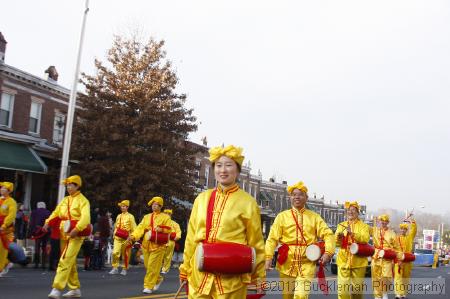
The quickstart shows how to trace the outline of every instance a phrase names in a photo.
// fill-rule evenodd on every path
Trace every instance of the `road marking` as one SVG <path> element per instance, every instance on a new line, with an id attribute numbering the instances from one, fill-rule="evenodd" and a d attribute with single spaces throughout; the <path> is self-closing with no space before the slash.
<path id="1" fill-rule="evenodd" d="M 126 297 L 120 299 L 149 299 L 153 298 L 166 299 L 173 299 L 176 293 L 166 293 L 168 294 L 163 294 L 145 295 L 134 297 Z M 181 292 L 178 297 L 179 299 L 186 298 L 187 298 L 187 294 L 185 292 Z"/>

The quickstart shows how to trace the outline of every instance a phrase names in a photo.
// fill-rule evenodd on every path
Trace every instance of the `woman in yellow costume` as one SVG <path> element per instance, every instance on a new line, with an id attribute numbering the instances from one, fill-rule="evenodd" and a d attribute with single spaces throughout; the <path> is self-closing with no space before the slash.
<path id="1" fill-rule="evenodd" d="M 337 246 L 341 246 L 337 255 L 338 277 L 338 299 L 362 299 L 364 287 L 363 281 L 365 276 L 366 268 L 368 264 L 368 258 L 363 256 L 353 255 L 350 252 L 350 247 L 352 243 L 367 244 L 370 239 L 370 227 L 359 219 L 360 205 L 355 201 L 353 202 L 345 202 L 344 208 L 345 207 L 347 215 L 347 221 L 339 223 L 335 234 Z"/>
<path id="2" fill-rule="evenodd" d="M 14 184 L 10 182 L 0 182 L 0 195 L 1 193 L 0 202 L 0 278 L 7 273 L 9 269 L 8 265 L 9 263 L 7 258 L 8 254 L 8 244 L 14 241 L 14 222 L 16 217 L 17 207 L 17 203 L 10 195 L 14 189 Z"/>
<path id="3" fill-rule="evenodd" d="M 405 298 L 407 295 L 408 286 L 411 275 L 411 271 L 413 266 L 413 262 L 403 262 L 398 260 L 395 265 L 395 269 L 394 273 L 395 279 L 395 292 L 396 298 Z M 413 249 L 414 239 L 417 232 L 417 228 L 415 220 L 410 220 L 410 228 L 408 223 L 403 223 L 399 225 L 400 230 L 400 234 L 398 237 L 398 241 L 400 249 L 402 253 L 412 253 Z"/>
<path id="4" fill-rule="evenodd" d="M 145 234 L 142 246 L 144 255 L 144 265 L 146 268 L 146 274 L 144 278 L 144 286 L 143 293 L 150 294 L 157 290 L 163 281 L 163 277 L 160 274 L 160 270 L 162 266 L 166 245 L 164 244 L 160 244 L 148 240 L 146 232 L 153 231 L 161 233 L 170 233 L 170 228 L 168 230 L 163 227 L 170 227 L 171 222 L 170 218 L 168 215 L 161 212 L 164 202 L 163 197 L 154 197 L 147 203 L 152 209 L 152 213 L 146 214 L 142 220 L 129 237 L 129 241 L 133 241 L 138 240 Z"/>
<path id="5" fill-rule="evenodd" d="M 129 265 L 129 261 L 131 250 L 131 246 L 127 240 L 131 232 L 135 229 L 136 225 L 135 219 L 133 215 L 128 212 L 130 201 L 128 200 L 123 200 L 117 204 L 121 210 L 121 214 L 118 215 L 116 219 L 114 233 L 114 241 L 112 257 L 112 270 L 108 273 L 113 275 L 120 274 L 118 270 L 120 258 L 122 255 L 123 265 L 122 270 L 120 273 L 122 275 L 127 275 L 127 270 Z"/>
<path id="6" fill-rule="evenodd" d="M 283 299 L 304 299 L 308 298 L 310 289 L 309 285 L 314 276 L 316 267 L 316 263 L 307 259 L 306 254 L 306 247 L 311 244 L 315 243 L 319 238 L 325 240 L 325 251 L 320 259 L 323 264 L 329 263 L 335 249 L 335 239 L 333 233 L 322 218 L 316 213 L 304 207 L 308 198 L 308 189 L 301 181 L 296 184 L 288 187 L 287 190 L 290 197 L 292 208 L 279 213 L 275 219 L 270 231 L 265 247 L 266 261 L 266 269 L 271 271 L 271 264 L 275 249 L 279 245 L 283 245 L 279 248 L 278 257 L 277 268 L 280 274 L 280 284 L 283 289 Z"/>
<path id="7" fill-rule="evenodd" d="M 175 241 L 179 240 L 181 237 L 181 231 L 180 227 L 178 223 L 171 219 L 171 232 L 176 234 L 175 238 L 174 240 L 170 240 L 167 245 L 162 268 L 161 272 L 162 274 L 166 274 L 169 272 L 175 247 Z M 165 209 L 164 212 L 165 213 L 171 217 L 173 212 L 171 209 Z"/>
<path id="8" fill-rule="evenodd" d="M 254 283 L 265 278 L 264 261 L 264 244 L 261 227 L 260 209 L 255 199 L 239 187 L 236 182 L 239 175 L 244 158 L 241 148 L 230 145 L 226 147 L 214 147 L 209 150 L 210 158 L 218 185 L 216 189 L 201 192 L 195 200 L 189 221 L 184 253 L 184 260 L 180 268 L 180 282 L 188 281 L 189 289 L 189 298 L 239 299 L 246 298 L 247 290 L 247 284 Z M 207 243 L 220 251 L 223 242 L 234 243 L 251 247 L 255 252 L 255 270 L 251 273 L 245 273 L 229 274 L 205 272 L 199 270 L 197 256 L 201 243 Z M 223 263 L 233 267 L 235 261 L 223 259 Z"/>
<path id="9" fill-rule="evenodd" d="M 375 219 L 374 227 L 372 229 L 372 235 L 375 248 L 375 252 L 373 256 L 371 265 L 372 277 L 372 284 L 375 298 L 379 298 L 388 299 L 388 292 L 392 282 L 394 270 L 394 263 L 393 259 L 382 258 L 380 255 L 380 250 L 394 250 L 398 255 L 399 248 L 396 233 L 388 227 L 389 223 L 389 217 L 386 213 Z M 377 226 L 380 222 L 380 227 Z"/>
<path id="10" fill-rule="evenodd" d="M 70 219 L 78 221 L 75 227 L 68 234 L 61 232 L 67 239 L 63 248 L 54 280 L 51 293 L 47 296 L 50 298 L 59 299 L 63 290 L 68 286 L 70 290 L 62 296 L 65 297 L 81 297 L 80 284 L 78 277 L 76 260 L 77 256 L 85 237 L 79 237 L 78 233 L 84 230 L 90 223 L 90 204 L 88 200 L 80 191 L 82 184 L 81 176 L 75 175 L 69 177 L 62 181 L 66 188 L 69 195 L 65 197 L 58 205 L 46 221 L 43 229 L 47 230 L 49 226 L 49 222 L 56 218 L 62 219 L 62 223 Z"/>

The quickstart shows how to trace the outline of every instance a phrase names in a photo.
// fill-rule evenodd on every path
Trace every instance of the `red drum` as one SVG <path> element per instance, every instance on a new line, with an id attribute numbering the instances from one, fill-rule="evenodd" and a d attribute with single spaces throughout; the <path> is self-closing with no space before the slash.
<path id="1" fill-rule="evenodd" d="M 350 253 L 354 255 L 365 257 L 371 256 L 374 254 L 375 250 L 376 249 L 372 246 L 368 244 L 366 244 L 352 243 L 350 246 Z"/>
<path id="2" fill-rule="evenodd" d="M 256 254 L 255 249 L 246 245 L 234 243 L 199 243 L 196 250 L 196 265 L 199 271 L 205 272 L 225 274 L 234 274 L 253 273 L 256 266 Z"/>
<path id="3" fill-rule="evenodd" d="M 325 250 L 325 243 L 323 242 L 316 242 L 316 243 L 308 245 L 306 249 L 306 256 L 309 260 L 314 262 L 320 259 L 320 257 L 324 254 Z"/>
<path id="4" fill-rule="evenodd" d="M 115 233 L 115 237 L 116 236 L 119 238 L 123 239 L 127 239 L 129 235 L 128 231 L 124 229 L 118 228 L 117 228 Z"/>
<path id="5" fill-rule="evenodd" d="M 175 240 L 176 236 L 176 232 L 173 232 L 169 234 L 169 239 L 171 240 Z"/>
<path id="6" fill-rule="evenodd" d="M 394 260 L 397 256 L 396 252 L 394 250 L 386 249 L 381 249 L 378 254 L 379 257 L 388 260 Z"/>
<path id="7" fill-rule="evenodd" d="M 51 219 L 48 223 L 49 226 L 53 228 L 59 228 L 60 226 L 60 222 L 61 224 L 62 219 L 58 217 L 54 217 L 56 218 Z"/>
<path id="8" fill-rule="evenodd" d="M 415 261 L 415 255 L 412 253 L 403 253 L 402 256 L 402 262 L 411 262 Z"/>
<path id="9" fill-rule="evenodd" d="M 150 230 L 146 233 L 145 238 L 146 240 L 155 243 L 160 244 L 164 244 L 168 243 L 170 236 L 170 234 L 159 232 L 157 232 L 153 230 Z"/>
<path id="10" fill-rule="evenodd" d="M 79 220 L 68 220 L 64 222 L 64 224 L 63 231 L 68 234 L 69 233 L 74 229 L 78 221 Z M 78 232 L 78 236 L 83 237 L 84 237 L 88 236 L 92 234 L 93 227 L 92 224 L 88 224 L 86 228 L 83 230 Z"/>
<path id="11" fill-rule="evenodd" d="M 0 215 L 0 227 L 2 224 L 3 226 L 4 220 L 6 217 L 7 216 Z"/>

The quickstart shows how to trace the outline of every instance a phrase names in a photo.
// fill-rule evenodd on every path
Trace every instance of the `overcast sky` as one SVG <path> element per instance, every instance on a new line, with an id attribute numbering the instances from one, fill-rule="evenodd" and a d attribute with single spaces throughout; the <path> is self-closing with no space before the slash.
<path id="1" fill-rule="evenodd" d="M 232 143 L 243 147 L 254 173 L 260 169 L 265 180 L 275 174 L 278 181 L 287 180 L 290 184 L 302 179 L 311 191 L 333 201 L 358 200 L 373 210 L 384 207 L 401 209 L 425 206 L 424 211 L 443 213 L 450 209 L 450 2 L 445 0 L 351 1 L 248 1 L 132 0 L 123 1 L 91 0 L 81 70 L 92 74 L 94 57 L 104 60 L 114 34 L 130 33 L 130 28 L 139 28 L 149 36 L 165 40 L 168 57 L 173 63 L 180 80 L 179 90 L 188 94 L 188 106 L 194 108 L 199 121 L 199 130 L 190 137 L 197 142 L 206 135 L 210 146 Z M 30 1 L 17 0 L 3 2 L 0 29 L 7 41 L 6 63 L 44 78 L 44 70 L 50 65 L 55 65 L 60 75 L 59 84 L 71 88 L 84 4 L 84 0 L 70 1 L 51 0 Z"/>

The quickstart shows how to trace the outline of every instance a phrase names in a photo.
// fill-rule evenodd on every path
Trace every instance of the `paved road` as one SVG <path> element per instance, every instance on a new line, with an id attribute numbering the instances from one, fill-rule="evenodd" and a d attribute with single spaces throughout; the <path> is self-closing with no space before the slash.
<path id="1" fill-rule="evenodd" d="M 144 272 L 142 265 L 129 269 L 129 274 L 125 277 L 118 275 L 112 276 L 108 274 L 108 270 L 96 271 L 84 271 L 79 268 L 79 275 L 82 285 L 82 290 L 83 298 L 93 299 L 100 298 L 105 299 L 114 298 L 138 299 L 149 298 L 164 299 L 173 298 L 178 286 L 178 270 L 172 270 L 167 274 L 166 278 L 159 291 L 154 294 L 148 295 L 141 294 L 143 288 L 142 283 Z M 6 277 L 0 278 L 0 299 L 33 299 L 46 298 L 50 290 L 52 281 L 55 273 L 29 268 L 23 268 L 16 266 L 10 270 Z M 415 268 L 412 275 L 416 278 L 427 278 L 428 283 L 424 287 L 429 289 L 433 288 L 432 283 L 445 282 L 445 286 L 446 290 L 444 295 L 412 295 L 407 298 L 450 298 L 450 267 L 439 267 L 438 269 L 424 268 Z M 338 298 L 334 293 L 328 296 L 320 295 L 309 296 L 311 298 Z M 263 297 L 266 299 L 281 298 L 281 295 L 272 293 Z M 336 278 L 333 274 L 327 277 L 329 285 L 332 285 Z M 277 272 L 271 272 L 269 278 L 275 280 L 277 276 Z M 373 298 L 373 296 L 368 294 L 363 298 Z M 184 294 L 178 298 L 188 298 Z M 391 294 L 390 298 L 395 297 Z"/>

